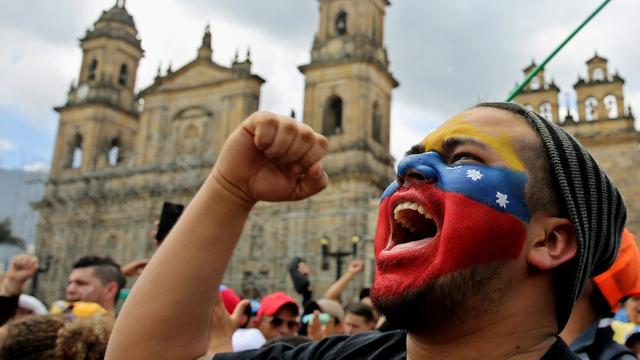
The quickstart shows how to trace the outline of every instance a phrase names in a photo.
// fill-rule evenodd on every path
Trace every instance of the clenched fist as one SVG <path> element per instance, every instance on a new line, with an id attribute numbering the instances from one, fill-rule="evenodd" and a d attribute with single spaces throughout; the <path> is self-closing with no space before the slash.
<path id="1" fill-rule="evenodd" d="M 221 186 L 244 202 L 251 205 L 258 201 L 287 201 L 303 199 L 317 193 L 328 185 L 328 177 L 320 164 L 320 160 L 326 154 L 328 143 L 325 137 L 313 131 L 310 127 L 291 118 L 268 112 L 256 112 L 248 117 L 230 136 L 225 143 L 212 173 L 213 177 Z"/>

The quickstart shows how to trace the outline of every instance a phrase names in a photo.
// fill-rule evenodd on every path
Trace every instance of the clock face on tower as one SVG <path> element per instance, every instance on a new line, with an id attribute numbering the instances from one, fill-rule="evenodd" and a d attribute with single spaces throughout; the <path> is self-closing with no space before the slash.
<path id="1" fill-rule="evenodd" d="M 89 87 L 87 84 L 83 84 L 77 88 L 77 100 L 80 101 L 85 100 L 89 93 Z"/>

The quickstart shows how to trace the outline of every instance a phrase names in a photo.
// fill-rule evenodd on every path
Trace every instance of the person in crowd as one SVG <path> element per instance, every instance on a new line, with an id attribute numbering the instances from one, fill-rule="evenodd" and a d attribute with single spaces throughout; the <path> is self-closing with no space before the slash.
<path id="1" fill-rule="evenodd" d="M 0 328 L 0 359 L 4 360 L 13 359 L 35 360 L 38 359 L 53 359 L 54 357 L 58 332 L 69 320 L 61 316 L 53 315 L 33 315 L 10 323 Z"/>
<path id="2" fill-rule="evenodd" d="M 302 305 L 307 307 L 307 303 L 312 300 L 313 295 L 310 281 L 309 276 L 310 271 L 304 259 L 299 257 L 294 257 L 288 265 L 288 270 L 294 286 L 295 291 L 302 296 Z"/>
<path id="3" fill-rule="evenodd" d="M 397 166 L 397 178 L 382 195 L 374 246 L 377 269 L 371 295 L 377 310 L 404 330 L 328 337 L 319 342 L 303 344 L 295 348 L 282 343 L 249 352 L 216 354 L 215 359 L 309 357 L 317 359 L 482 358 L 559 359 L 576 357 L 557 335 L 564 327 L 573 306 L 588 279 L 608 269 L 614 260 L 627 214 L 621 195 L 585 149 L 562 129 L 524 107 L 510 103 L 484 103 L 460 113 L 426 136 Z M 249 213 L 258 201 L 294 201 L 310 197 L 326 187 L 329 180 L 320 162 L 327 149 L 327 140 L 306 125 L 289 118 L 264 111 L 250 115 L 227 139 L 211 173 L 157 253 L 153 257 L 122 310 L 107 350 L 107 359 L 135 359 L 150 358 L 193 359 L 207 354 L 207 330 L 219 326 L 204 315 L 211 313 L 211 284 L 219 285 Z"/>
<path id="4" fill-rule="evenodd" d="M 344 333 L 342 322 L 344 318 L 344 311 L 341 304 L 337 301 L 332 299 L 321 298 L 313 302 L 317 305 L 317 309 L 313 311 L 309 325 L 307 330 L 307 334 L 310 339 L 314 341 L 318 341 L 326 337 Z"/>
<path id="5" fill-rule="evenodd" d="M 88 318 L 73 320 L 67 316 L 51 315 L 29 316 L 11 323 L 0 329 L 0 360 L 16 359 L 28 360 L 45 359 L 61 360 L 76 359 L 96 360 L 103 359 L 114 320 L 112 314 L 105 313 Z"/>
<path id="6" fill-rule="evenodd" d="M 620 249 L 613 265 L 605 272 L 595 277 L 589 282 L 576 304 L 565 328 L 560 335 L 570 346 L 571 350 L 576 354 L 585 356 L 590 359 L 636 359 L 634 353 L 628 348 L 617 343 L 613 339 L 614 332 L 611 326 L 613 320 L 612 315 L 620 306 L 621 301 L 631 296 L 640 296 L 640 254 L 634 237 L 631 232 L 625 229 L 623 233 Z"/>
<path id="7" fill-rule="evenodd" d="M 334 300 L 340 302 L 342 293 L 356 276 L 361 273 L 364 267 L 364 263 L 361 259 L 356 259 L 351 261 L 348 267 L 346 272 L 335 282 L 328 288 L 324 295 L 324 298 Z"/>
<path id="8" fill-rule="evenodd" d="M 0 283 L 0 325 L 4 324 L 19 313 L 26 311 L 37 311 L 37 309 L 29 306 L 29 304 L 35 304 L 35 300 L 39 302 L 37 299 L 30 299 L 22 293 L 26 282 L 36 274 L 38 267 L 38 261 L 37 257 L 27 254 L 17 254 L 10 261 L 6 275 Z M 24 311 L 19 310 L 23 307 Z"/>
<path id="9" fill-rule="evenodd" d="M 292 298 L 283 292 L 276 292 L 265 296 L 261 300 L 259 309 L 255 319 L 255 327 L 260 330 L 266 340 L 269 341 L 276 337 L 281 336 L 296 335 L 300 324 L 298 316 L 299 314 L 299 304 Z"/>
<path id="10" fill-rule="evenodd" d="M 81 301 L 90 302 L 94 302 L 98 304 L 108 311 L 114 312 L 119 292 L 125 286 L 126 280 L 122 274 L 120 266 L 112 259 L 108 257 L 89 256 L 85 256 L 76 261 L 69 276 L 66 291 L 66 301 L 71 302 Z"/>
<path id="11" fill-rule="evenodd" d="M 354 302 L 347 305 L 343 328 L 345 333 L 348 335 L 352 335 L 373 330 L 376 325 L 372 308 L 371 307 L 360 302 Z"/>

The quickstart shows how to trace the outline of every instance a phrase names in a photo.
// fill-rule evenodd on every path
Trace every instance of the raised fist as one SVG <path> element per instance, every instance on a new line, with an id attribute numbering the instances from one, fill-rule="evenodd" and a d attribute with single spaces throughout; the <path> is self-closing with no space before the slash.
<path id="1" fill-rule="evenodd" d="M 349 263 L 348 271 L 354 274 L 356 274 L 362 271 L 364 266 L 364 264 L 363 260 L 355 259 L 357 260 L 352 260 L 350 264 Z"/>
<path id="2" fill-rule="evenodd" d="M 38 268 L 38 261 L 37 257 L 31 255 L 25 254 L 20 254 L 13 257 L 10 262 L 7 274 L 8 281 L 9 281 L 15 285 L 20 287 L 35 274 Z"/>
<path id="3" fill-rule="evenodd" d="M 328 143 L 325 137 L 315 132 L 307 125 L 287 117 L 268 112 L 256 112 L 248 117 L 227 139 L 217 160 L 212 175 L 221 186 L 247 204 L 252 205 L 258 201 L 287 201 L 304 199 L 324 189 L 328 183 L 328 177 L 319 162 L 327 151 Z"/>

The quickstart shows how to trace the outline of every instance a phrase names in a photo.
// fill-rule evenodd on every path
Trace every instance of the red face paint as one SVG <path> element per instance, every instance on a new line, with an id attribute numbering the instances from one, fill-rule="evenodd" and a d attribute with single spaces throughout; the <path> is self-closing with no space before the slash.
<path id="1" fill-rule="evenodd" d="M 526 238 L 526 229 L 523 221 L 509 213 L 496 210 L 482 203 L 455 192 L 445 192 L 434 185 L 422 183 L 400 188 L 391 195 L 384 197 L 380 205 L 377 230 L 375 240 L 376 273 L 373 291 L 377 297 L 394 297 L 401 296 L 409 291 L 420 289 L 437 278 L 455 271 L 494 261 L 515 259 L 519 256 Z M 437 233 L 434 237 L 415 241 L 405 242 L 402 235 L 403 229 L 394 218 L 393 208 L 402 203 L 418 203 L 433 219 L 437 227 Z"/>

